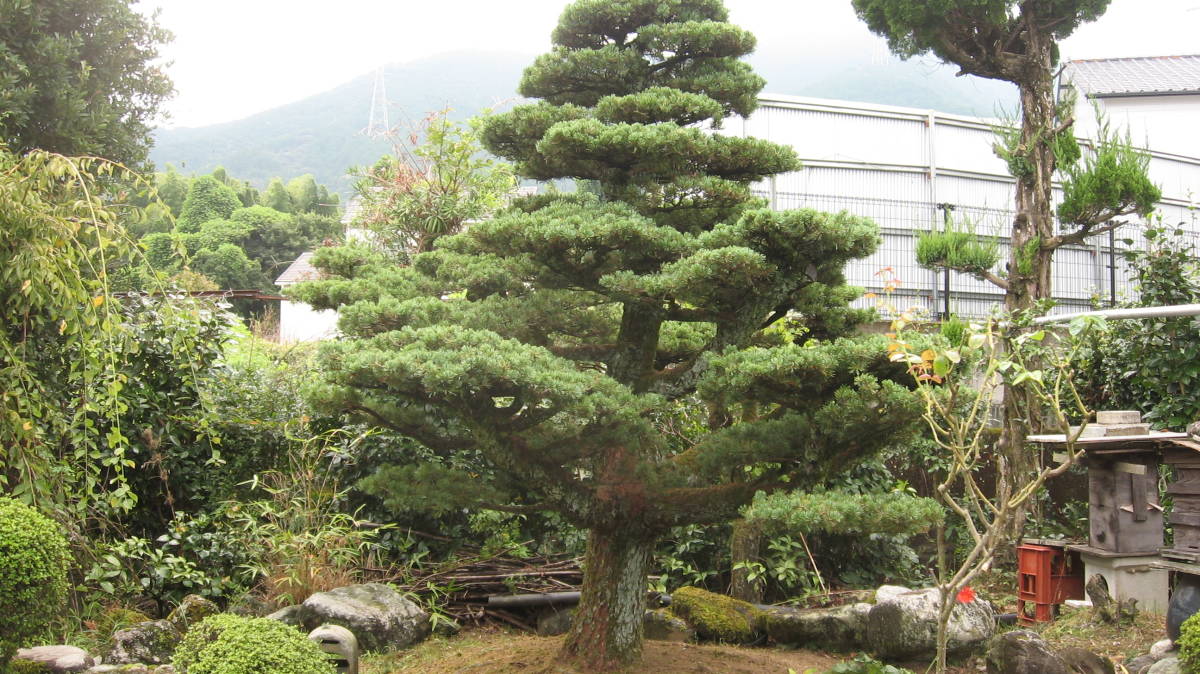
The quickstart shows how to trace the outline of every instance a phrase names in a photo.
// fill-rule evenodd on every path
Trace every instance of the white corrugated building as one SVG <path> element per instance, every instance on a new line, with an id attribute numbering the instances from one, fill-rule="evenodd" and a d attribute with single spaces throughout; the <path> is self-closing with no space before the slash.
<path id="1" fill-rule="evenodd" d="M 748 119 L 727 121 L 723 133 L 760 137 L 793 146 L 804 163 L 803 170 L 778 176 L 756 187 L 778 209 L 806 207 L 830 211 L 845 210 L 874 219 L 882 229 L 883 241 L 877 253 L 848 267 L 848 281 L 878 292 L 881 288 L 880 269 L 891 268 L 902 283 L 893 304 L 905 307 L 915 304 L 937 316 L 945 306 L 945 276 L 918 267 L 914 254 L 915 232 L 942 226 L 944 213 L 939 204 L 950 205 L 953 218 L 969 220 L 980 234 L 999 235 L 1002 261 L 1007 259 L 1006 238 L 1012 216 L 1014 183 L 1003 162 L 992 152 L 995 121 L 932 111 L 864 103 L 763 94 L 759 109 Z M 1056 253 L 1053 292 L 1065 311 L 1088 307 L 1094 298 L 1104 301 L 1129 289 L 1127 274 L 1120 257 L 1123 238 L 1141 238 L 1136 227 L 1126 227 L 1111 242 L 1105 234 L 1086 245 L 1065 248 Z M 1154 150 L 1150 164 L 1151 178 L 1164 190 L 1160 210 L 1166 223 L 1180 223 L 1194 232 L 1198 223 L 1192 209 L 1200 181 L 1200 160 Z M 991 307 L 1002 301 L 1002 292 L 992 285 L 952 271 L 950 275 L 950 312 L 965 316 L 986 315 Z"/>
<path id="2" fill-rule="evenodd" d="M 1093 136 L 1097 123 L 1093 102 L 1115 127 L 1127 128 L 1135 145 L 1169 153 L 1200 158 L 1200 55 L 1078 60 L 1066 62 L 1060 80 L 1060 89 L 1074 87 L 1078 94 L 1075 114 L 1079 134 Z"/>

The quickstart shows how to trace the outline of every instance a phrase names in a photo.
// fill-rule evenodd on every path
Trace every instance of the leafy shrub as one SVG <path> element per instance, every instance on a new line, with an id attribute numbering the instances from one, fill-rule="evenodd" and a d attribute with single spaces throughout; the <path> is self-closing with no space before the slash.
<path id="1" fill-rule="evenodd" d="M 328 674 L 332 669 L 327 655 L 315 644 L 294 628 L 274 620 L 263 618 L 248 618 L 230 614 L 218 614 L 205 619 L 190 629 L 174 654 L 173 664 L 181 674 L 257 674 L 261 672 L 276 674 Z"/>
<path id="2" fill-rule="evenodd" d="M 1175 642 L 1180 652 L 1180 659 L 1183 666 L 1183 671 L 1187 674 L 1195 674 L 1200 673 L 1200 613 L 1192 615 L 1183 622 L 1180 628 L 1180 637 Z"/>
<path id="3" fill-rule="evenodd" d="M 1082 369 L 1086 402 L 1092 409 L 1126 409 L 1144 411 L 1143 419 L 1157 429 L 1181 430 L 1200 415 L 1200 358 L 1200 329 L 1191 317 L 1162 317 L 1133 321 L 1120 321 L 1108 327 L 1094 345 Z M 1123 255 L 1129 268 L 1134 272 L 1140 300 L 1120 306 L 1152 306 L 1196 303 L 1200 299 L 1197 284 L 1200 278 L 1193 245 L 1186 239 L 1182 228 L 1165 228 L 1160 226 L 1145 230 L 1146 251 L 1130 249 Z"/>
<path id="4" fill-rule="evenodd" d="M 0 497 L 0 667 L 6 664 L 23 642 L 40 634 L 61 609 L 66 597 L 68 557 L 67 543 L 57 524 L 32 508 L 10 498 Z"/>
<path id="5" fill-rule="evenodd" d="M 879 661 L 866 654 L 860 654 L 852 660 L 840 663 L 829 670 L 826 674 L 911 674 L 911 670 L 896 667 Z"/>

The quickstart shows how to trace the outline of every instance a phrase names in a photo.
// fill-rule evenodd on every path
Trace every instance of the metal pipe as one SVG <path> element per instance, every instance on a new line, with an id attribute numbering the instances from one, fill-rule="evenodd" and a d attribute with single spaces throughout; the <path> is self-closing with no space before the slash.
<path id="1" fill-rule="evenodd" d="M 1101 317 L 1110 320 L 1157 318 L 1189 316 L 1200 316 L 1200 304 L 1186 304 L 1154 307 L 1142 307 L 1122 309 L 1112 309 L 1042 316 L 1033 320 L 1033 324 L 1042 325 L 1052 323 L 1067 322 L 1078 317 L 1091 316 Z"/>
<path id="2" fill-rule="evenodd" d="M 580 599 L 580 592 L 553 592 L 541 594 L 529 594 L 505 596 L 494 596 L 488 597 L 488 605 L 493 607 L 504 608 L 539 606 L 558 604 L 578 603 Z"/>

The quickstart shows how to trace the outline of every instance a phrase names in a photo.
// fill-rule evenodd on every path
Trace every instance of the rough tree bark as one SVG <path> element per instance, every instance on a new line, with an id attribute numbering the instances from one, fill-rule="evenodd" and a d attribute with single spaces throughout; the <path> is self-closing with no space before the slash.
<path id="1" fill-rule="evenodd" d="M 563 653 L 589 670 L 604 671 L 626 666 L 640 659 L 647 591 L 647 579 L 655 538 L 619 528 L 593 529 L 589 533 L 580 601 L 565 640 Z"/>
<path id="2" fill-rule="evenodd" d="M 1027 49 L 1015 79 L 1019 89 L 1022 111 L 1020 144 L 1016 151 L 1025 161 L 1026 171 L 1016 174 L 1015 215 L 1011 233 L 1009 266 L 1004 309 L 1013 312 L 1031 309 L 1037 300 L 1051 296 L 1051 277 L 1054 248 L 1050 243 L 1055 233 L 1053 194 L 1053 179 L 1056 163 L 1052 142 L 1056 133 L 1056 113 L 1052 81 L 1052 38 L 1043 31 L 1027 30 L 1023 36 Z M 1010 471 L 1000 471 L 999 475 L 1010 474 L 1020 485 L 1036 470 L 1036 454 L 1026 448 L 1026 437 L 1039 426 L 1036 404 L 1014 388 L 1005 386 L 1004 392 L 1004 425 L 997 449 L 1001 456 L 1009 465 Z M 1018 536 L 1025 522 L 1024 511 L 1012 518 L 1010 537 Z"/>

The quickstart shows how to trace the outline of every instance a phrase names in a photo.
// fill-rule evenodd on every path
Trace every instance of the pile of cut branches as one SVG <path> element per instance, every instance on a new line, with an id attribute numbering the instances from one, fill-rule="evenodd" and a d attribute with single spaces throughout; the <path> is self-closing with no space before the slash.
<path id="1" fill-rule="evenodd" d="M 534 632 L 533 625 L 508 610 L 488 605 L 489 597 L 520 594 L 541 594 L 577 591 L 582 580 L 580 558 L 535 556 L 522 558 L 507 556 L 510 549 L 497 554 L 460 557 L 426 568 L 411 568 L 390 579 L 400 591 L 420 597 L 424 605 L 432 607 L 463 625 L 499 621 Z"/>

